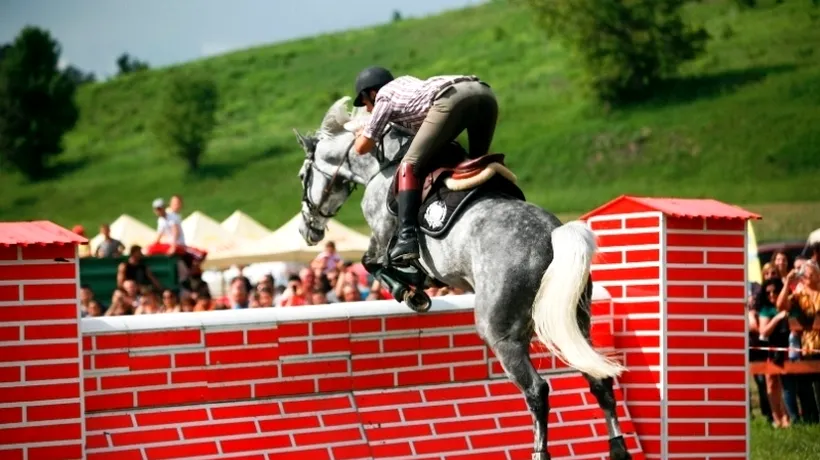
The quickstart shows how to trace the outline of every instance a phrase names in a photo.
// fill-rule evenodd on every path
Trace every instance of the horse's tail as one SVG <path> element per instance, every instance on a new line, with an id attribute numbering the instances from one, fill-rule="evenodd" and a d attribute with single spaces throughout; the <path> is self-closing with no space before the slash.
<path id="1" fill-rule="evenodd" d="M 576 369 L 593 377 L 602 378 L 618 376 L 625 369 L 618 362 L 608 359 L 594 350 L 587 340 L 578 323 L 578 308 L 589 278 L 591 261 L 596 249 L 595 235 L 582 221 L 571 221 L 552 231 L 552 245 L 554 257 L 544 274 L 534 301 L 532 315 L 535 332 L 540 341 L 557 357 Z"/>

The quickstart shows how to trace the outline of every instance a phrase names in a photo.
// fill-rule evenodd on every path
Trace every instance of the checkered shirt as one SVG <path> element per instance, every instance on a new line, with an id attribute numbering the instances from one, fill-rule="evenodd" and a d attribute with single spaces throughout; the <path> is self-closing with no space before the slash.
<path id="1" fill-rule="evenodd" d="M 456 83 L 464 81 L 479 81 L 476 76 L 438 76 L 423 80 L 410 76 L 403 76 L 395 79 L 380 89 L 376 98 L 370 121 L 363 131 L 363 135 L 371 139 L 375 139 L 383 133 L 388 122 L 396 123 L 416 133 L 421 126 L 437 94 L 444 89 Z"/>

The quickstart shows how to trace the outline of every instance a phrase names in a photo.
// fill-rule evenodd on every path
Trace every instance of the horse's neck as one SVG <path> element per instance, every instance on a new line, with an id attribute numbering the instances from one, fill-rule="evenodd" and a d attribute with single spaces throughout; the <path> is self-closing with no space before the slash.
<path id="1" fill-rule="evenodd" d="M 362 177 L 368 178 L 368 182 L 372 181 L 377 175 L 381 174 L 386 175 L 387 179 L 392 179 L 400 160 L 406 152 L 411 140 L 405 137 L 397 138 L 388 134 L 382 147 L 384 150 L 384 157 L 380 163 L 375 150 L 369 155 L 367 164 L 360 168 L 364 170 L 356 174 Z"/>

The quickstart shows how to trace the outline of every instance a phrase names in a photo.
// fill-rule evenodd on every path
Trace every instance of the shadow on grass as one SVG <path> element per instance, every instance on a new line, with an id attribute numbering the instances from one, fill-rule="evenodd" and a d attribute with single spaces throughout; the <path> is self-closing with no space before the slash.
<path id="1" fill-rule="evenodd" d="M 91 162 L 90 157 L 81 157 L 83 158 L 65 159 L 57 159 L 51 164 L 45 167 L 41 175 L 36 178 L 34 182 L 39 182 L 55 180 L 86 168 Z"/>
<path id="2" fill-rule="evenodd" d="M 768 77 L 796 70 L 797 66 L 793 65 L 777 65 L 730 71 L 714 74 L 670 79 L 658 84 L 644 100 L 634 102 L 632 106 L 658 107 L 693 102 L 700 99 L 707 99 L 722 96 L 736 91 L 744 86 L 758 82 Z"/>
<path id="3" fill-rule="evenodd" d="M 189 175 L 191 179 L 197 180 L 210 179 L 223 179 L 231 177 L 244 170 L 255 168 L 258 162 L 295 150 L 292 148 L 289 150 L 280 145 L 274 145 L 249 157 L 238 155 L 234 155 L 230 161 L 218 163 L 204 163 L 200 165 L 197 171 Z"/>

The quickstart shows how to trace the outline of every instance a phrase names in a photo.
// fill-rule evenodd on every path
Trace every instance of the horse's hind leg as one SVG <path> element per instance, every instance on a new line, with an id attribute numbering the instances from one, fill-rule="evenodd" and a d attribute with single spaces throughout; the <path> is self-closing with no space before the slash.
<path id="1" fill-rule="evenodd" d="M 547 428 L 549 408 L 548 403 L 549 385 L 537 372 L 530 361 L 529 350 L 530 342 L 519 338 L 506 338 L 494 343 L 493 349 L 508 376 L 523 392 L 529 409 L 534 418 L 534 452 L 531 460 L 551 460 L 547 449 Z"/>
<path id="2" fill-rule="evenodd" d="M 631 456 L 628 452 L 618 419 L 616 409 L 616 402 L 613 389 L 613 378 L 599 379 L 583 374 L 589 383 L 591 392 L 596 398 L 604 414 L 609 437 L 610 453 L 611 460 L 630 460 Z"/>

